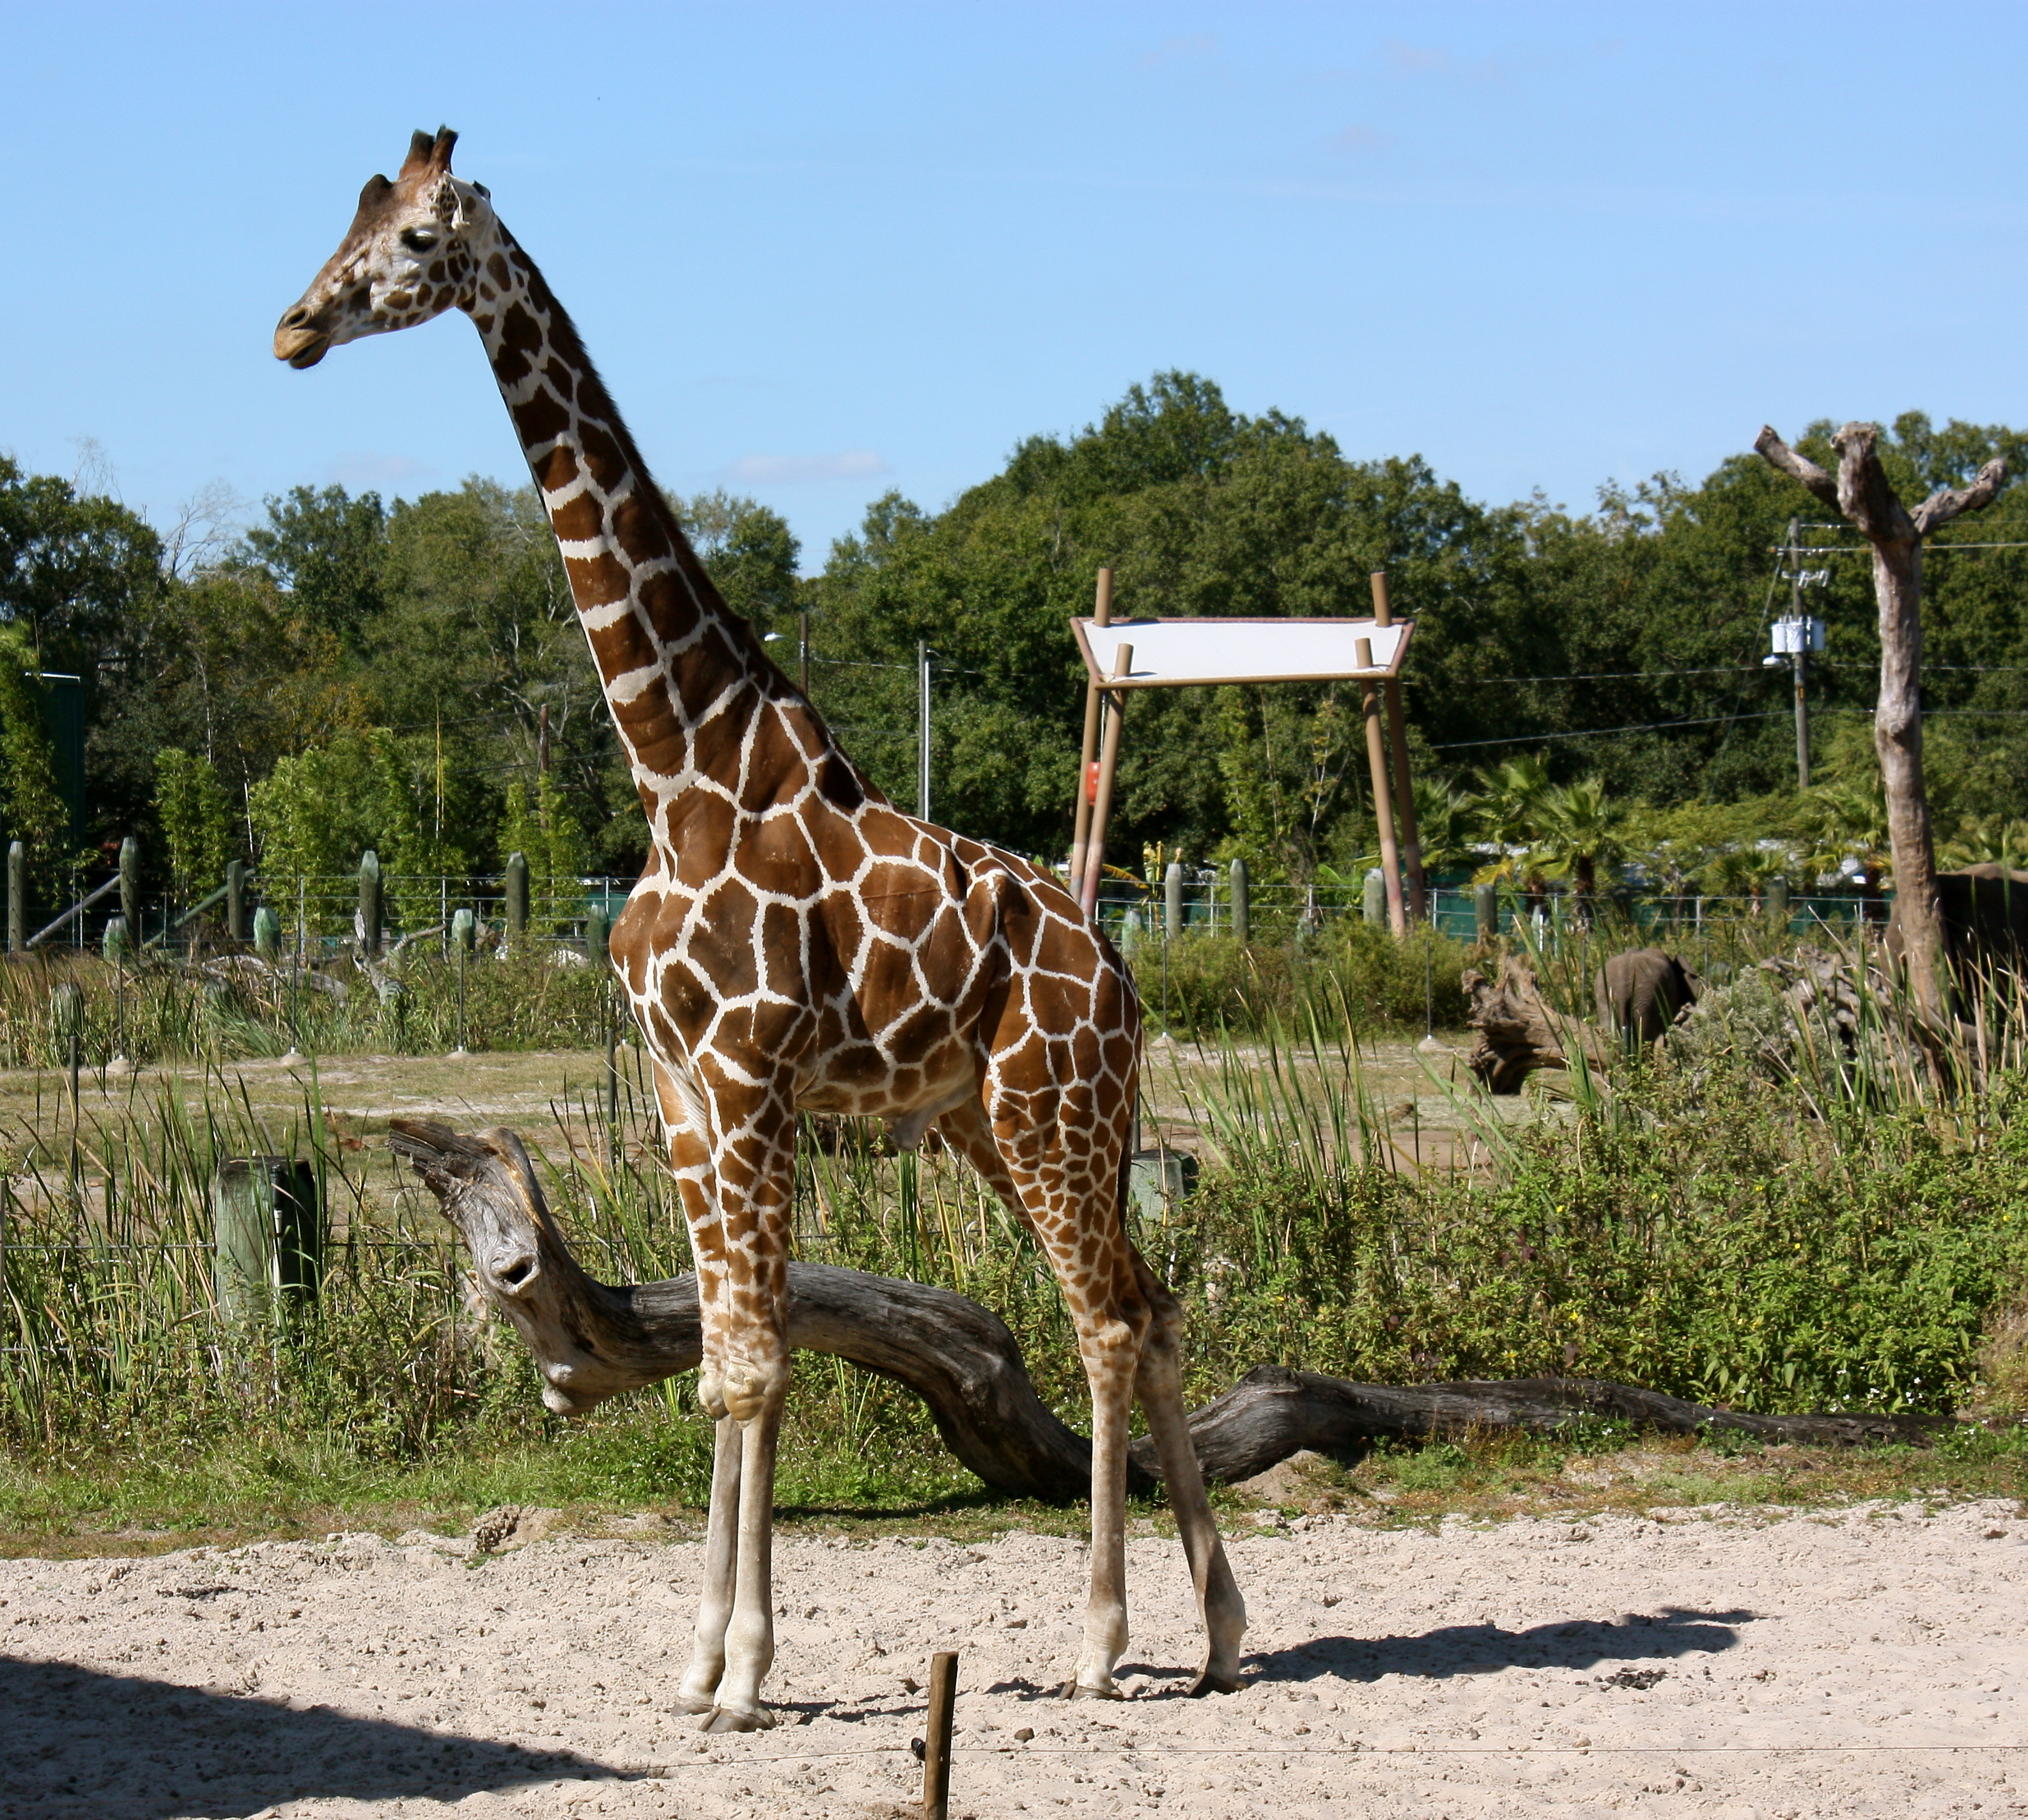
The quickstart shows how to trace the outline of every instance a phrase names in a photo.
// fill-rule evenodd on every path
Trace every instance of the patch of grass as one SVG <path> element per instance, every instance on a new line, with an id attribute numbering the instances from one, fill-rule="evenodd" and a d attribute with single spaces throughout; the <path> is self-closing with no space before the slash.
<path id="1" fill-rule="evenodd" d="M 652 1392 L 583 1423 L 500 1445 L 442 1447 L 425 1459 L 396 1463 L 363 1457 L 339 1436 L 216 1444 L 147 1461 L 112 1456 L 0 1468 L 0 1556 L 52 1558 L 131 1555 L 366 1530 L 391 1537 L 413 1529 L 463 1535 L 481 1511 L 505 1504 L 561 1509 L 566 1531 L 598 1536 L 621 1517 L 657 1515 L 668 1540 L 701 1537 L 708 1482 L 709 1432 L 699 1418 L 674 1415 Z M 1449 1516 L 1478 1520 L 1660 1513 L 1666 1521 L 1709 1508 L 1786 1514 L 1864 1504 L 2013 1500 L 2028 1519 L 2028 1430 L 1967 1427 L 1944 1431 L 1935 1448 L 1817 1449 L 1778 1445 L 1720 1452 L 1686 1437 L 1504 1436 L 1386 1448 L 1319 1472 L 1313 1504 L 1380 1527 L 1423 1526 Z M 785 1434 L 778 1522 L 786 1531 L 981 1539 L 1008 1532 L 1082 1535 L 1088 1521 L 1084 1507 L 1001 1498 L 931 1450 L 873 1471 L 838 1436 L 812 1423 L 807 1408 Z M 1212 1499 L 1228 1533 L 1251 1533 L 1259 1499 L 1216 1487 Z M 1134 1501 L 1134 1526 L 1142 1533 L 1175 1533 L 1160 1498 Z"/>

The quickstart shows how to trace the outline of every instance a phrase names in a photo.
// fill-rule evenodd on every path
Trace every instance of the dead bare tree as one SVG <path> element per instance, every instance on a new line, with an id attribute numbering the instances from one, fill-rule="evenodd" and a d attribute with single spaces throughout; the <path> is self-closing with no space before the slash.
<path id="1" fill-rule="evenodd" d="M 1947 1015 L 1952 997 L 1937 893 L 1934 845 L 1923 771 L 1920 690 L 1922 538 L 1956 516 L 1990 504 L 2006 479 L 2006 463 L 1997 457 L 1985 464 L 1969 486 L 1939 489 L 1911 512 L 1902 505 L 1887 479 L 1878 454 L 1878 425 L 1851 422 L 1832 438 L 1840 458 L 1836 479 L 1787 446 L 1772 428 L 1764 426 L 1754 443 L 1758 453 L 1851 523 L 1871 544 L 1881 646 L 1881 675 L 1875 719 L 1875 742 L 1885 786 L 1897 905 L 1910 984 L 1924 1019 L 1937 1021 Z"/>

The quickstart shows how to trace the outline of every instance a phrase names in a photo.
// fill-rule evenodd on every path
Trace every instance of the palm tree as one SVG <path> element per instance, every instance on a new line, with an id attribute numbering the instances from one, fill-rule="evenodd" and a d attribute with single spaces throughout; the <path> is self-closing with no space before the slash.
<path id="1" fill-rule="evenodd" d="M 1811 849 L 1807 860 L 1815 871 L 1842 872 L 1849 862 L 1857 861 L 1864 920 L 1880 921 L 1882 884 L 1891 869 L 1891 846 L 1884 786 L 1878 770 L 1859 777 L 1837 779 L 1812 788 L 1808 793 L 1804 817 Z"/>
<path id="2" fill-rule="evenodd" d="M 1552 789 L 1545 760 L 1538 755 L 1525 755 L 1478 771 L 1478 788 L 1467 801 L 1482 843 L 1495 847 L 1497 856 L 1474 875 L 1474 883 L 1519 879 L 1532 914 L 1539 908 L 1545 890 L 1533 851 L 1543 826 L 1544 806 Z"/>
<path id="3" fill-rule="evenodd" d="M 1432 875 L 1469 864 L 1472 856 L 1468 842 L 1467 823 L 1472 812 L 1472 800 L 1456 790 L 1448 780 L 1418 776 L 1412 779 L 1412 790 L 1422 860 L 1426 873 Z"/>
<path id="4" fill-rule="evenodd" d="M 1938 851 L 1938 864 L 1942 867 L 1951 869 L 1995 862 L 2011 870 L 2028 867 L 2028 820 L 1993 816 L 1967 819 L 1960 826 L 1952 841 Z"/>
<path id="5" fill-rule="evenodd" d="M 1581 923 L 1589 924 L 1601 871 L 1610 874 L 1626 852 L 1618 813 L 1599 778 L 1592 777 L 1548 790 L 1540 800 L 1539 827 L 1532 856 L 1545 876 L 1571 880 L 1575 916 Z"/>

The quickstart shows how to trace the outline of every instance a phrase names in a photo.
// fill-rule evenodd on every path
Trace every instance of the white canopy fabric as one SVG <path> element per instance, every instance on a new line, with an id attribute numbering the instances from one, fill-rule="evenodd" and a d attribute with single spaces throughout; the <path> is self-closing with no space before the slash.
<path id="1" fill-rule="evenodd" d="M 1373 619 L 1250 619 L 1115 620 L 1102 628 L 1088 617 L 1072 621 L 1079 649 L 1094 680 L 1112 688 L 1323 681 L 1398 675 L 1414 622 L 1398 620 L 1383 627 Z M 1131 671 L 1123 679 L 1112 675 L 1121 646 L 1131 646 Z M 1372 668 L 1360 667 L 1356 646 L 1364 638 L 1371 646 Z"/>

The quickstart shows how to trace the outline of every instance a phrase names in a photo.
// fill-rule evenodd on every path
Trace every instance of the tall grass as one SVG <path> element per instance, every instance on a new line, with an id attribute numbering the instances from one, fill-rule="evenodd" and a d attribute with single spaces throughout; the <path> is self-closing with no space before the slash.
<path id="1" fill-rule="evenodd" d="M 177 1060 L 230 1061 L 287 1052 L 442 1054 L 456 1047 L 498 1050 L 590 1048 L 603 1043 L 610 1006 L 603 972 L 571 949 L 531 943 L 458 960 L 429 951 L 410 951 L 382 974 L 394 990 L 384 995 L 372 977 L 346 963 L 320 968 L 194 966 L 170 960 L 120 967 L 92 955 L 61 950 L 0 964 L 0 1067 L 67 1067 L 72 1046 L 61 988 L 74 986 L 82 1001 L 76 1045 L 80 1067 L 99 1073 L 117 1056 L 137 1063 Z"/>
<path id="2" fill-rule="evenodd" d="M 1981 1346 L 2028 1284 L 2028 1075 L 2000 1067 L 1948 1096 L 1910 1073 L 1856 1093 L 1817 1094 L 1743 1052 L 1575 1082 L 1574 1104 L 1516 1127 L 1434 1074 L 1420 1096 L 1464 1131 L 1451 1167 L 1420 1168 L 1371 1083 L 1371 1019 L 1351 986 L 1330 974 L 1244 1037 L 1208 1041 L 1169 1064 L 1209 1147 L 1197 1193 L 1160 1217 L 1134 1215 L 1142 1248 L 1186 1298 L 1193 1394 L 1208 1397 L 1265 1360 L 1378 1382 L 1572 1374 L 1606 1377 L 1751 1409 L 1948 1409 L 1979 1394 Z M 57 1112 L 0 1135 L 0 1433 L 17 1465 L 96 1456 L 157 1461 L 213 1445 L 329 1446 L 363 1463 L 556 1441 L 520 1344 L 479 1308 L 435 1203 L 383 1153 L 333 1132 L 313 1082 L 287 1119 L 264 1118 L 224 1062 L 194 1085 L 139 1087 L 87 1138 Z M 801 1255 L 949 1285 L 994 1307 L 1015 1330 L 1045 1396 L 1075 1420 L 1084 1395 L 1069 1325 L 1044 1261 L 1020 1225 L 947 1155 L 896 1156 L 876 1131 L 847 1122 L 807 1120 L 797 1160 L 797 1241 Z M 588 1268 L 610 1281 L 675 1275 L 688 1261 L 636 1055 L 624 1049 L 616 1130 L 597 1100 L 557 1106 L 548 1129 L 527 1132 L 566 1230 Z M 318 1170 L 330 1230 L 328 1274 L 316 1304 L 257 1328 L 231 1328 L 213 1289 L 208 1188 L 224 1158 L 305 1156 Z M 917 1487 L 962 1482 L 903 1393 L 829 1359 L 800 1362 L 795 1420 L 826 1497 L 893 1496 L 898 1474 Z M 583 1470 L 611 1496 L 701 1493 L 706 1445 L 679 1385 L 586 1425 Z"/>

